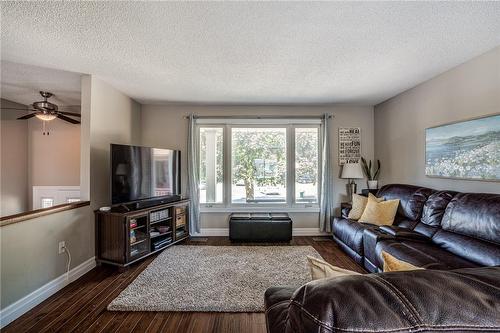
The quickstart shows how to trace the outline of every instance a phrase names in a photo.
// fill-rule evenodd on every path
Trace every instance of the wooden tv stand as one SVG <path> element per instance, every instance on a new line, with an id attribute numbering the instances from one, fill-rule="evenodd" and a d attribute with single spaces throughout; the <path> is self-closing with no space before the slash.
<path id="1" fill-rule="evenodd" d="M 152 254 L 160 251 L 189 237 L 189 200 L 187 199 L 133 211 L 114 211 L 113 209 L 109 212 L 95 211 L 97 262 L 123 267 L 127 266 Z"/>

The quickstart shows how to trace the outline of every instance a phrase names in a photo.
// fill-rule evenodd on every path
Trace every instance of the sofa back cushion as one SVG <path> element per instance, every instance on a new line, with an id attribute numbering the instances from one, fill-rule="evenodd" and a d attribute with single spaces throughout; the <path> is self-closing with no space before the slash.
<path id="1" fill-rule="evenodd" d="M 441 224 L 441 229 L 433 236 L 432 241 L 441 247 L 457 255 L 482 265 L 491 266 L 496 265 L 500 265 L 500 194 L 466 193 L 458 193 L 450 201 L 443 216 Z"/>
<path id="2" fill-rule="evenodd" d="M 442 229 L 448 231 L 475 238 L 495 243 L 500 246 L 500 194 L 466 193 L 458 193 L 453 198 L 448 205 L 444 214 L 441 225 Z"/>
<path id="3" fill-rule="evenodd" d="M 446 209 L 449 203 L 457 193 L 453 191 L 438 191 L 431 194 L 428 199 L 425 203 L 423 209 L 422 216 L 420 222 L 415 226 L 414 230 L 428 237 L 432 237 L 439 229 Z"/>
<path id="4" fill-rule="evenodd" d="M 500 245 L 490 242 L 482 240 L 439 229 L 432 238 L 432 242 L 447 251 L 457 256 L 475 263 L 481 266 L 496 266 L 500 265 Z"/>
<path id="5" fill-rule="evenodd" d="M 398 209 L 397 216 L 394 224 L 400 225 L 398 221 L 416 221 L 421 217 L 424 205 L 428 198 L 434 191 L 428 188 L 410 185 L 398 184 L 390 184 L 382 187 L 377 193 L 377 197 L 382 197 L 386 200 L 400 199 L 400 203 Z"/>
<path id="6" fill-rule="evenodd" d="M 427 225 L 432 226 L 438 226 L 440 225 L 446 209 L 448 205 L 453 198 L 457 193 L 453 191 L 438 191 L 431 194 L 428 199 L 425 203 L 423 208 L 423 212 L 421 222 Z"/>

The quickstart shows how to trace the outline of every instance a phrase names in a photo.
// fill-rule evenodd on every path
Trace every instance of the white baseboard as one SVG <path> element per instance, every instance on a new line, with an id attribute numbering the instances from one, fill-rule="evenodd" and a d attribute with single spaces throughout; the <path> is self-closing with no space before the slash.
<path id="1" fill-rule="evenodd" d="M 12 304 L 8 306 L 0 311 L 0 328 L 4 327 L 25 313 L 63 288 L 70 283 L 76 280 L 88 272 L 96 266 L 95 257 L 92 257 L 76 267 L 70 270 L 68 276 L 68 280 L 66 280 L 66 274 L 64 274 L 51 281 L 39 288 Z"/>
<path id="2" fill-rule="evenodd" d="M 326 232 L 322 232 L 319 228 L 294 228 L 292 231 L 292 235 L 295 236 L 327 236 L 330 234 Z"/>
<path id="3" fill-rule="evenodd" d="M 229 236 L 229 228 L 202 228 L 199 233 L 193 233 L 190 235 L 195 237 L 200 236 L 204 237 L 217 236 Z M 293 236 L 321 236 L 330 235 L 327 233 L 321 232 L 319 228 L 293 228 L 292 233 Z"/>
<path id="4" fill-rule="evenodd" d="M 229 229 L 227 228 L 202 228 L 199 233 L 191 233 L 191 236 L 196 236 L 194 237 L 200 236 L 204 237 L 215 236 L 229 236 Z"/>

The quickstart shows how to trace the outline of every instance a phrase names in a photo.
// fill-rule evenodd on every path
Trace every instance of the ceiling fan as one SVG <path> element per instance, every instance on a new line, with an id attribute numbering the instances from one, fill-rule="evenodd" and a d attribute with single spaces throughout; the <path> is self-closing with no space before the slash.
<path id="1" fill-rule="evenodd" d="M 48 101 L 48 99 L 54 95 L 52 93 L 44 91 L 39 91 L 40 95 L 45 99 L 42 101 L 35 102 L 30 105 L 30 109 L 8 108 L 1 108 L 4 109 L 28 111 L 34 112 L 17 118 L 20 120 L 29 119 L 33 117 L 36 117 L 44 122 L 53 120 L 57 118 L 69 122 L 73 124 L 79 124 L 81 121 L 73 119 L 67 116 L 76 117 L 81 117 L 81 115 L 77 113 L 70 112 L 60 111 L 57 105 Z"/>

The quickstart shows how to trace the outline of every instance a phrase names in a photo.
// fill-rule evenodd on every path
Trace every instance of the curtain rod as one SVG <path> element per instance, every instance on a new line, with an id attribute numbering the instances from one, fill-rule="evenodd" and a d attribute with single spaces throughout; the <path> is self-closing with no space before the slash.
<path id="1" fill-rule="evenodd" d="M 295 115 L 291 116 L 274 116 L 270 115 L 256 116 L 249 115 L 233 116 L 200 116 L 194 115 L 195 120 L 196 119 L 322 119 L 324 115 L 313 116 L 309 115 L 305 116 L 299 116 Z M 329 113 L 328 118 L 334 118 L 334 115 L 330 114 Z M 189 116 L 185 116 L 184 118 L 189 118 Z"/>

